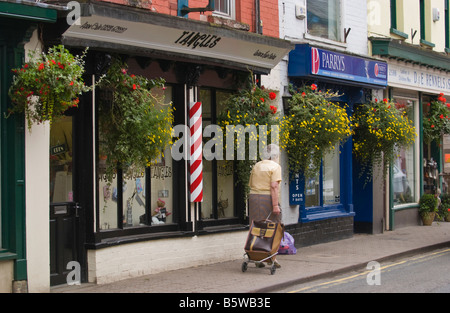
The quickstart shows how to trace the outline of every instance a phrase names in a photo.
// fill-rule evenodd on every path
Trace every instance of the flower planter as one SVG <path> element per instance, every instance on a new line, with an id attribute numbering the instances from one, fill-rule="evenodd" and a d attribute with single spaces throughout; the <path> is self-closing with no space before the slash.
<path id="1" fill-rule="evenodd" d="M 424 226 L 431 226 L 434 220 L 436 212 L 425 212 L 421 214 L 422 221 Z"/>

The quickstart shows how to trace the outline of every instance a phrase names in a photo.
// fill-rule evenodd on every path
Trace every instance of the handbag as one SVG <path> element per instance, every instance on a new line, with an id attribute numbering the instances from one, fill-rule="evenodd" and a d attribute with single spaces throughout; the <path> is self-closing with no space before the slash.
<path id="1" fill-rule="evenodd" d="M 266 220 L 253 221 L 249 232 L 245 246 L 245 250 L 249 256 L 249 258 L 257 261 L 265 258 L 269 256 L 277 254 L 284 232 L 284 225 L 281 223 L 276 223 L 266 219 Z"/>

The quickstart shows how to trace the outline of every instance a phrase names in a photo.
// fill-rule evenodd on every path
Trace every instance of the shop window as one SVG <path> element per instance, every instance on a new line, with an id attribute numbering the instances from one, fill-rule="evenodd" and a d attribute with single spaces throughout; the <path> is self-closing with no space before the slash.
<path id="1" fill-rule="evenodd" d="M 336 204 L 340 204 L 340 167 L 339 152 L 339 146 L 337 146 L 334 151 L 327 153 L 323 158 L 321 170 L 321 174 L 307 180 L 305 184 L 305 206 L 308 207 L 323 206 Z"/>
<path id="2" fill-rule="evenodd" d="M 409 146 L 411 147 L 401 148 L 398 153 L 397 158 L 392 166 L 392 178 L 393 200 L 394 205 L 406 204 L 415 202 L 416 195 L 415 194 L 415 181 L 414 158 L 414 145 Z M 399 99 L 394 99 L 398 108 L 405 112 L 410 120 L 414 121 L 414 101 L 407 99 Z"/>
<path id="3" fill-rule="evenodd" d="M 235 15 L 234 10 L 235 12 L 234 5 L 235 1 L 233 0 L 215 0 L 215 5 L 214 10 L 215 8 L 214 14 L 222 17 L 234 19 Z"/>
<path id="4" fill-rule="evenodd" d="M 158 160 L 153 160 L 152 165 L 136 175 L 129 177 L 122 173 L 126 171 L 117 170 L 110 185 L 106 180 L 104 171 L 105 167 L 105 160 L 99 152 L 98 160 L 98 211 L 99 221 L 98 226 L 100 231 L 105 231 L 115 229 L 124 229 L 143 226 L 152 226 L 171 225 L 175 223 L 174 217 L 173 166 L 173 161 L 171 157 L 170 147 L 160 154 Z M 165 90 L 156 91 L 164 94 L 165 103 L 172 102 L 172 86 L 166 86 Z M 98 143 L 99 147 L 98 151 L 101 151 L 101 138 Z M 100 138 L 108 134 L 99 134 Z"/>
<path id="5" fill-rule="evenodd" d="M 341 41 L 340 22 L 340 9 L 341 5 L 340 0 L 307 0 L 307 25 L 308 33 L 311 35 L 336 41 Z"/>
<path id="6" fill-rule="evenodd" d="M 53 121 L 50 131 L 50 203 L 73 202 L 72 176 L 72 116 L 63 116 Z"/>
<path id="7" fill-rule="evenodd" d="M 219 220 L 227 219 L 236 217 L 235 209 L 234 176 L 233 162 L 225 160 L 209 160 L 203 159 L 203 201 L 201 204 L 201 219 L 204 226 L 220 224 Z M 198 100 L 202 102 L 203 113 L 203 128 L 211 124 L 217 124 L 217 115 L 222 109 L 222 104 L 226 98 L 230 96 L 230 92 L 202 88 L 200 91 L 200 99 Z M 204 137 L 204 143 L 212 139 Z"/>

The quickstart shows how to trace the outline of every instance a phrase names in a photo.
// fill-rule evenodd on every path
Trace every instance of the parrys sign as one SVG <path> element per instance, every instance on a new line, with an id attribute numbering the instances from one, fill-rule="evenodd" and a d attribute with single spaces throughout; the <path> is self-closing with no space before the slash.
<path id="1" fill-rule="evenodd" d="M 289 77 L 321 77 L 334 80 L 345 80 L 356 84 L 373 85 L 383 87 L 387 86 L 387 80 L 388 70 L 387 63 L 382 61 L 325 50 L 320 48 L 312 47 L 308 45 L 297 45 L 295 50 L 291 51 L 289 60 Z"/>

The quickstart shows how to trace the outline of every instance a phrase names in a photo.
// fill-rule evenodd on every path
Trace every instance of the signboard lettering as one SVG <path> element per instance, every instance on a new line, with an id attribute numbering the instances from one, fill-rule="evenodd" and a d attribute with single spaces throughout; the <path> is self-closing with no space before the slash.
<path id="1" fill-rule="evenodd" d="M 202 34 L 198 32 L 183 31 L 182 35 L 174 42 L 184 46 L 191 47 L 191 45 L 193 50 L 198 47 L 207 48 L 214 48 L 221 39 L 222 38 L 215 35 L 207 34 Z"/>
<path id="2" fill-rule="evenodd" d="M 389 84 L 395 85 L 400 87 L 423 91 L 441 93 L 441 92 L 450 93 L 450 77 L 445 72 L 436 70 L 417 67 L 409 66 L 402 66 L 394 64 L 389 64 L 389 76 L 388 78 Z"/>

